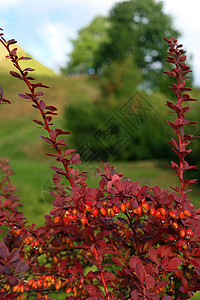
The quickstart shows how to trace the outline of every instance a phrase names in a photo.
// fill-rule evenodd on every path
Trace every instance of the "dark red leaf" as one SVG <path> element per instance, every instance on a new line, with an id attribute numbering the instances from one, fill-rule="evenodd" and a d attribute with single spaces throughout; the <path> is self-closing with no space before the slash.
<path id="1" fill-rule="evenodd" d="M 27 272 L 29 268 L 29 264 L 26 262 L 21 262 L 17 265 L 16 270 L 16 272 L 21 273 Z"/>
<path id="2" fill-rule="evenodd" d="M 27 57 L 23 57 L 23 56 L 17 59 L 19 60 L 17 61 L 22 60 L 31 60 L 33 58 Z"/>
<path id="3" fill-rule="evenodd" d="M 150 289 L 155 286 L 156 281 L 155 280 L 153 276 L 147 274 L 145 280 L 146 288 L 149 289 Z"/>
<path id="4" fill-rule="evenodd" d="M 177 269 L 177 267 L 181 264 L 182 260 L 180 257 L 174 257 L 176 258 L 172 258 L 169 263 L 166 267 L 167 270 L 172 271 L 176 269 Z"/>
<path id="5" fill-rule="evenodd" d="M 136 290 L 135 290 L 131 292 L 131 299 L 136 300 L 138 299 L 138 294 Z"/>
<path id="6" fill-rule="evenodd" d="M 150 259 L 157 263 L 157 250 L 153 248 L 150 248 L 149 251 L 149 255 Z"/>
<path id="7" fill-rule="evenodd" d="M 143 265 L 141 263 L 137 263 L 135 267 L 135 271 L 137 276 L 141 283 L 141 285 L 143 285 L 145 280 L 145 271 Z"/>
<path id="8" fill-rule="evenodd" d="M 5 261 L 7 261 L 7 259 L 9 255 L 9 251 L 7 247 L 5 246 L 7 245 L 1 245 L 0 248 L 0 257 Z"/>
<path id="9" fill-rule="evenodd" d="M 21 75 L 14 71 L 10 71 L 10 74 L 14 77 L 22 79 Z"/>
<path id="10" fill-rule="evenodd" d="M 43 112 L 45 110 L 46 106 L 45 102 L 42 100 L 40 100 L 40 107 L 42 110 Z"/>
<path id="11" fill-rule="evenodd" d="M 42 139 L 46 142 L 52 145 L 54 145 L 53 141 L 50 139 L 51 138 L 41 136 Z"/>
<path id="12" fill-rule="evenodd" d="M 20 257 L 20 253 L 18 249 L 16 248 L 12 250 L 10 257 L 10 262 L 12 265 L 17 261 L 18 261 Z"/>
<path id="13" fill-rule="evenodd" d="M 26 94 L 19 94 L 20 97 L 26 99 L 32 99 L 32 97 Z"/>
<path id="14" fill-rule="evenodd" d="M 43 122 L 39 120 L 33 119 L 33 123 L 34 122 L 40 125 L 44 126 Z"/>

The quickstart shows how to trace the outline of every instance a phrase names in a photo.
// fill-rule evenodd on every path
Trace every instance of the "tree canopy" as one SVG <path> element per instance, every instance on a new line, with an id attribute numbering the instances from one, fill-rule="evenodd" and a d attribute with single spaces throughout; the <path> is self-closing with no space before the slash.
<path id="1" fill-rule="evenodd" d="M 172 18 L 163 12 L 163 6 L 162 2 L 155 2 L 155 0 L 131 0 L 116 3 L 109 13 L 108 17 L 97 17 L 86 27 L 80 30 L 78 34 L 78 38 L 72 41 L 73 49 L 69 56 L 69 61 L 67 67 L 63 71 L 69 74 L 74 73 L 93 73 L 104 70 L 105 66 L 108 66 L 116 61 L 123 62 L 128 56 L 133 56 L 137 67 L 143 72 L 143 82 L 147 84 L 147 87 L 151 88 L 159 84 L 160 74 L 163 70 L 164 61 L 166 56 L 167 46 L 163 39 L 164 36 L 168 37 L 179 37 L 179 32 L 173 29 Z"/>
<path id="2" fill-rule="evenodd" d="M 107 31 L 109 27 L 109 22 L 107 18 L 102 16 L 96 16 L 89 25 L 79 30 L 77 39 L 72 39 L 71 42 L 73 46 L 73 50 L 69 55 L 69 62 L 67 63 L 67 67 L 62 69 L 62 73 L 73 74 L 82 74 L 87 73 L 92 74 L 96 71 L 95 68 L 95 57 L 98 50 L 101 44 L 107 41 L 108 36 Z"/>

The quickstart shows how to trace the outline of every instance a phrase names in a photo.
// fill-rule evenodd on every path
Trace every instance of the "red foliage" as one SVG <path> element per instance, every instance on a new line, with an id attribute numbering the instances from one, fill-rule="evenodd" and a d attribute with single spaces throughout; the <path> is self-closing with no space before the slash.
<path id="1" fill-rule="evenodd" d="M 66 149 L 67 145 L 65 140 L 60 139 L 60 135 L 67 135 L 71 133 L 60 129 L 53 129 L 52 117 L 57 114 L 55 107 L 46 105 L 44 101 L 39 98 L 44 94 L 36 89 L 49 87 L 40 83 L 32 83 L 35 79 L 28 74 L 34 70 L 29 68 L 21 70 L 20 61 L 28 58 L 17 56 L 17 49 L 10 50 L 10 45 L 15 44 L 15 40 L 6 41 L 1 32 L 0 41 L 8 52 L 7 58 L 11 60 L 16 68 L 17 72 L 11 72 L 12 76 L 24 81 L 30 92 L 19 95 L 23 98 L 32 102 L 32 106 L 39 111 L 42 120 L 32 120 L 44 129 L 47 135 L 40 137 L 55 150 L 54 154 L 48 154 L 60 162 L 60 167 L 51 167 L 55 172 L 53 177 L 54 187 L 51 192 L 54 198 L 53 207 L 49 215 L 45 216 L 46 221 L 44 226 L 38 228 L 28 225 L 22 213 L 18 211 L 19 199 L 14 195 L 15 189 L 12 185 L 9 177 L 12 173 L 7 161 L 0 160 L 0 165 L 3 176 L 0 183 L 0 219 L 4 242 L 0 241 L 0 299 L 33 299 L 52 299 L 47 297 L 56 291 L 66 292 L 66 299 L 110 300 L 135 299 L 161 299 L 165 300 L 180 299 L 187 299 L 192 296 L 194 292 L 200 289 L 200 252 L 199 248 L 200 238 L 200 211 L 195 208 L 188 199 L 186 188 L 197 181 L 184 179 L 184 171 L 196 167 L 191 166 L 185 161 L 185 157 L 191 150 L 187 148 L 194 136 L 184 134 L 183 126 L 196 123 L 185 120 L 185 113 L 190 110 L 189 106 L 184 106 L 184 102 L 196 100 L 183 92 L 192 90 L 186 86 L 185 80 L 190 69 L 184 62 L 187 58 L 175 39 L 166 40 L 169 45 L 169 55 L 167 61 L 174 64 L 173 70 L 165 72 L 177 81 L 170 87 L 175 94 L 177 99 L 176 103 L 167 102 L 167 106 L 175 112 L 177 116 L 173 122 L 168 122 L 177 134 L 177 139 L 172 138 L 170 143 L 178 157 L 178 164 L 172 161 L 170 166 L 177 174 L 180 180 L 180 186 L 172 186 L 173 192 L 157 187 L 140 186 L 138 182 L 133 182 L 126 179 L 123 174 L 117 174 L 111 166 L 104 164 L 102 171 L 98 170 L 101 179 L 97 188 L 87 187 L 85 173 L 80 173 L 72 167 L 80 162 L 80 155 L 73 149 Z M 0 103 L 9 102 L 3 96 L 3 91 L 1 87 L 0 92 Z"/>

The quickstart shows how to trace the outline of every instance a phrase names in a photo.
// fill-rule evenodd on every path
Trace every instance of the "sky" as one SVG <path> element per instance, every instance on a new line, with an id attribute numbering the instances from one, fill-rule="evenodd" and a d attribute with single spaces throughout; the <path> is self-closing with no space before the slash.
<path id="1" fill-rule="evenodd" d="M 67 55 L 73 49 L 70 40 L 76 38 L 78 30 L 83 27 L 88 25 L 96 15 L 107 15 L 114 4 L 123 0 L 0 0 L 0 27 L 4 29 L 5 39 L 15 38 L 21 47 L 41 63 L 56 71 L 62 66 L 64 66 L 67 60 Z M 178 41 L 184 45 L 184 49 L 187 50 L 187 54 L 192 57 L 192 67 L 194 75 L 195 84 L 200 86 L 200 19 L 199 14 L 200 4 L 200 0 L 163 0 L 164 8 L 164 13 L 168 13 L 173 17 L 174 23 L 174 27 L 182 33 L 182 37 Z"/>

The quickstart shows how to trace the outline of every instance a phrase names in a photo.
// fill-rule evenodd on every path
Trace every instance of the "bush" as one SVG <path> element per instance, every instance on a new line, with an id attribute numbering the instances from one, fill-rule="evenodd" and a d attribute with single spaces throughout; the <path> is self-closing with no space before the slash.
<path id="1" fill-rule="evenodd" d="M 22 70 L 20 66 L 20 61 L 29 59 L 25 57 L 17 57 L 17 48 L 11 49 L 11 45 L 16 43 L 15 39 L 6 41 L 1 33 L 1 42 L 8 51 L 7 58 L 13 62 L 17 72 L 11 71 L 11 75 L 24 81 L 29 91 L 19 95 L 24 99 L 27 99 L 41 115 L 41 120 L 33 120 L 46 132 L 47 136 L 42 136 L 43 141 L 49 144 L 55 151 L 48 154 L 56 159 L 62 167 L 51 167 L 55 172 L 53 177 L 54 187 L 51 192 L 54 198 L 53 207 L 49 215 L 45 216 L 46 222 L 44 226 L 37 228 L 34 224 L 28 226 L 22 212 L 19 211 L 20 202 L 10 181 L 11 170 L 7 160 L 0 160 L 0 164 L 2 175 L 0 185 L 1 206 L 0 211 L 1 232 L 3 239 L 0 243 L 0 280 L 1 286 L 0 299 L 50 299 L 57 293 L 65 292 L 66 299 L 110 300 L 135 299 L 189 299 L 200 287 L 200 252 L 199 248 L 200 236 L 200 211 L 195 209 L 188 197 L 188 186 L 195 183 L 196 179 L 188 180 L 184 178 L 184 171 L 195 168 L 185 161 L 185 156 L 191 152 L 187 147 L 195 136 L 184 134 L 184 125 L 190 125 L 195 122 L 185 120 L 185 113 L 191 109 L 183 103 L 192 100 L 189 95 L 183 93 L 190 90 L 186 85 L 185 80 L 190 69 L 184 62 L 186 58 L 182 49 L 175 39 L 166 40 L 170 48 L 167 60 L 175 65 L 172 71 L 165 72 L 177 81 L 171 87 L 177 98 L 177 103 L 167 102 L 167 106 L 177 114 L 175 121 L 169 123 L 177 135 L 177 139 L 172 138 L 170 143 L 178 157 L 178 164 L 172 161 L 170 166 L 177 174 L 180 180 L 180 186 L 171 187 L 173 191 L 161 190 L 159 186 L 149 187 L 145 185 L 141 187 L 137 181 L 132 182 L 123 175 L 115 172 L 113 167 L 107 164 L 102 165 L 102 170 L 98 169 L 100 177 L 99 187 L 91 188 L 87 186 L 85 173 L 79 173 L 73 166 L 80 163 L 79 154 L 73 149 L 68 148 L 66 142 L 59 137 L 71 133 L 57 128 L 53 129 L 52 117 L 56 114 L 56 108 L 39 99 L 44 95 L 39 89 L 48 87 L 41 83 L 35 83 L 34 78 L 28 74 L 34 69 L 26 68 Z M 3 91 L 1 87 L 1 103 L 10 102 L 3 97 Z"/>

